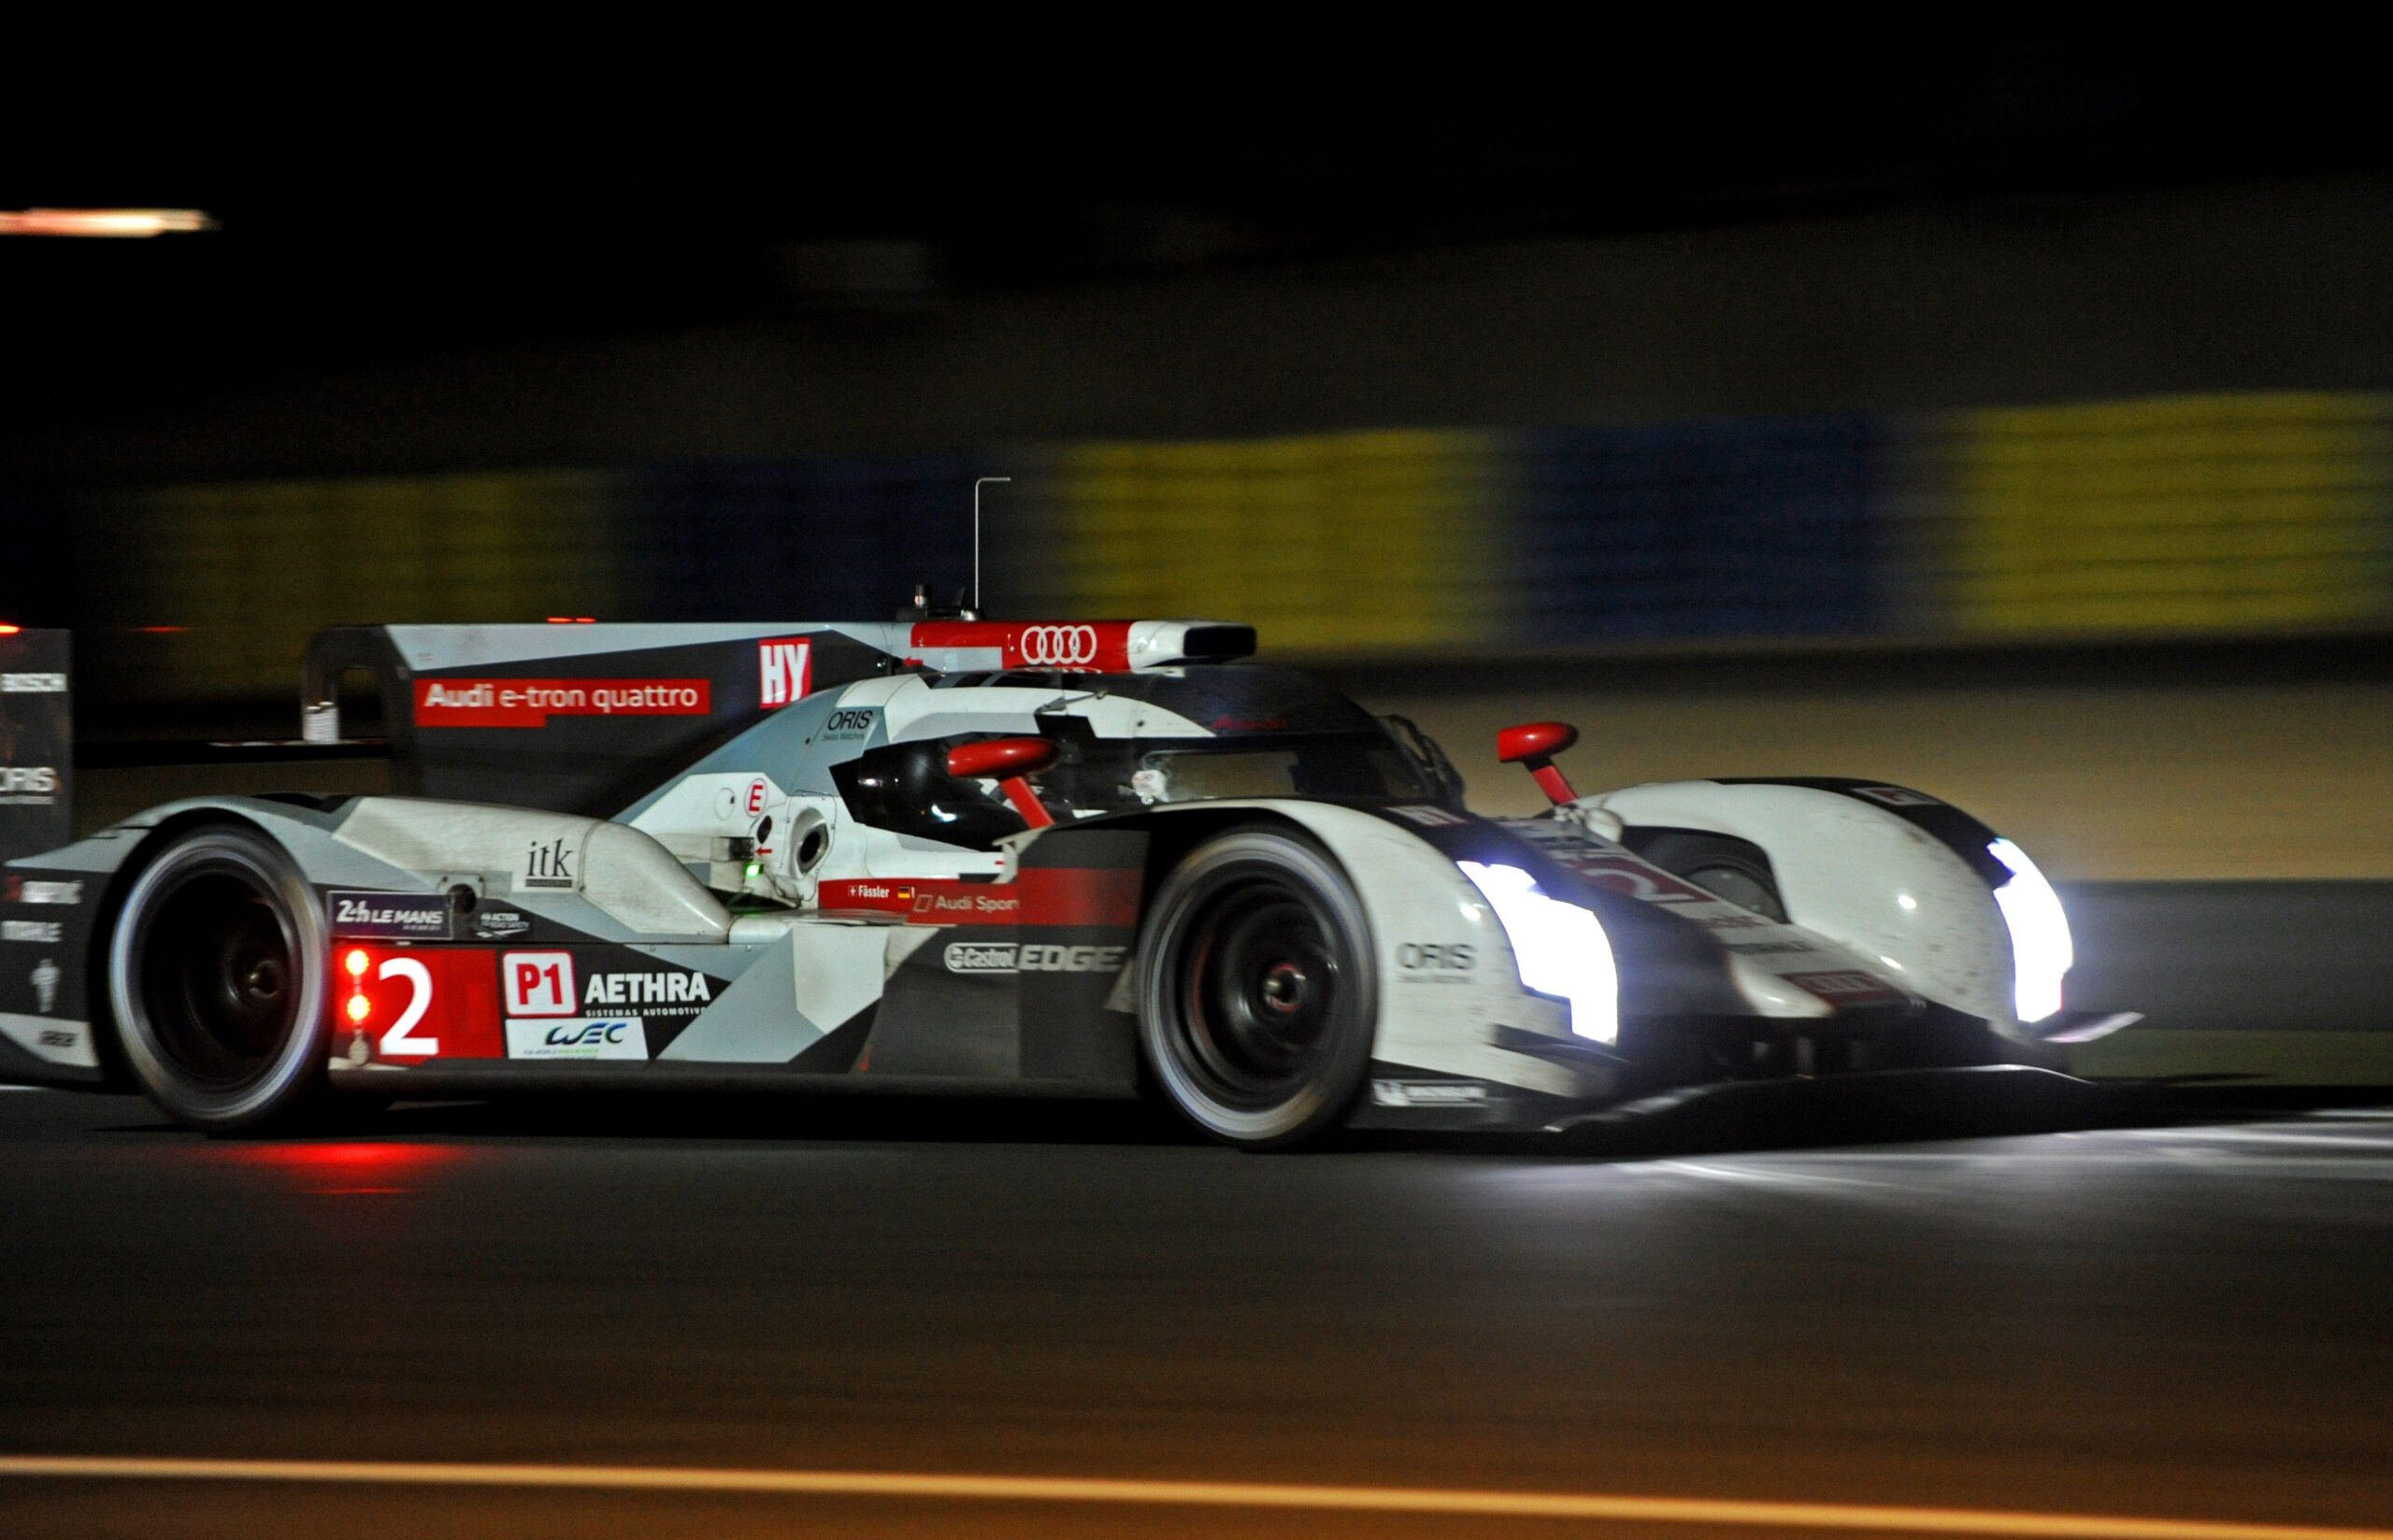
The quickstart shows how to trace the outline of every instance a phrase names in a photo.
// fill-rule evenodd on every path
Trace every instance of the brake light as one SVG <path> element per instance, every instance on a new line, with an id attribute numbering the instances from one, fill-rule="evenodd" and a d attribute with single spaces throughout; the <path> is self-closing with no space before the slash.
<path id="1" fill-rule="evenodd" d="M 346 952 L 341 964 L 351 979 L 351 992 L 345 1005 L 345 1013 L 349 1021 L 361 1026 L 371 1013 L 371 1005 L 365 991 L 365 982 L 370 961 L 366 950 L 352 948 Z"/>

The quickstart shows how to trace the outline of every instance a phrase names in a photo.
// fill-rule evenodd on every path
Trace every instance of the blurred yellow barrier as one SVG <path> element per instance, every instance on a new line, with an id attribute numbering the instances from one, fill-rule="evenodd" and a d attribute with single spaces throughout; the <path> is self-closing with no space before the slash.
<path id="1" fill-rule="evenodd" d="M 1953 623 L 1965 633 L 2266 628 L 2355 621 L 2381 616 L 2386 606 L 2380 533 L 2393 470 L 2393 398 L 2369 394 L 2280 393 L 2202 396 L 1956 414 L 1948 445 L 1947 583 Z"/>
<path id="2" fill-rule="evenodd" d="M 130 497 L 112 509 L 105 553 L 125 613 L 145 624 L 204 626 L 165 643 L 179 693 L 216 697 L 279 695 L 292 688 L 305 640 L 322 626 L 345 622 L 528 620 L 557 613 L 607 614 L 619 592 L 609 479 L 603 473 L 554 473 L 193 486 Z"/>
<path id="3" fill-rule="evenodd" d="M 1323 651 L 1386 649 L 1480 638 L 1493 622 L 1494 510 L 1489 505 L 1496 447 L 1484 435 L 1386 431 L 1230 442 L 1084 445 L 1059 449 L 1040 480 L 1057 570 L 1050 601 L 1063 613 L 1122 615 L 1214 615 L 1253 621 L 1274 649 Z"/>

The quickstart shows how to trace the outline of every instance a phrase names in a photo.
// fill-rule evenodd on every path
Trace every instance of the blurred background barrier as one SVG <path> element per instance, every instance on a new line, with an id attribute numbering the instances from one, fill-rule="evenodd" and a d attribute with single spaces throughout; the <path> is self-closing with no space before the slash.
<path id="1" fill-rule="evenodd" d="M 2393 396 L 2348 392 L 2232 394 L 1907 416 L 1760 419 L 1500 432 L 1387 431 L 1190 443 L 1096 443 L 964 455 L 722 463 L 185 487 L 94 499 L 73 525 L 67 555 L 100 628 L 194 627 L 170 653 L 179 691 L 224 699 L 280 693 L 303 638 L 322 625 L 357 620 L 663 619 L 881 615 L 924 579 L 952 597 L 970 579 L 972 480 L 996 473 L 985 537 L 989 607 L 1002 614 L 1220 615 L 1254 620 L 1274 652 L 1310 657 L 1503 655 L 1689 642 L 2055 639 L 2393 627 Z"/>
<path id="2" fill-rule="evenodd" d="M 1865 418 L 1813 418 L 1544 431 L 1511 442 L 1489 529 L 1518 607 L 1489 614 L 1483 635 L 1499 643 L 1539 648 L 1628 639 L 1668 641 L 1708 636 L 1868 635 L 1892 628 L 1906 584 L 1891 567 L 1899 559 L 1896 438 L 1887 426 Z"/>
<path id="3" fill-rule="evenodd" d="M 1929 455 L 1933 506 L 1942 512 L 1950 550 L 1949 623 L 1963 632 L 2009 633 L 2246 629 L 2363 622 L 2386 616 L 2388 447 L 2386 398 L 2370 394 L 2292 394 L 2213 396 L 1957 414 Z"/>
<path id="4" fill-rule="evenodd" d="M 1018 496 L 1003 500 L 990 532 L 1002 554 L 1003 582 L 990 596 L 1007 614 L 1204 615 L 1253 621 L 1276 650 L 1321 654 L 1443 647 L 1489 637 L 1500 600 L 1506 503 L 1497 483 L 1512 449 L 1495 435 L 1388 431 L 1211 443 L 1087 445 L 1025 460 Z"/>

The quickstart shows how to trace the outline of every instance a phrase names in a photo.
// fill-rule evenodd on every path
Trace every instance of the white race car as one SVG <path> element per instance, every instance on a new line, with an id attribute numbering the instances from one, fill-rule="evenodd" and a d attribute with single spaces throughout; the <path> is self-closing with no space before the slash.
<path id="1" fill-rule="evenodd" d="M 0 977 L 0 1078 L 140 1087 L 180 1119 L 215 1132 L 267 1128 L 363 1098 L 661 1087 L 1132 1095 L 1152 1088 L 1207 1133 L 1242 1147 L 1285 1147 L 1337 1126 L 1544 1130 L 1647 1091 L 1742 1077 L 2038 1060 L 2048 1043 L 2113 1026 L 2062 1010 L 2071 939 L 2059 900 L 2024 851 L 1935 796 L 1873 781 L 1723 778 L 1576 794 L 1555 762 L 1575 734 L 1555 722 L 1510 729 L 1497 748 L 1537 777 L 1554 806 L 1534 819 L 1475 816 L 1444 753 L 1401 720 L 1377 718 L 1307 675 L 1250 663 L 1252 628 L 1194 620 L 1014 623 L 962 619 L 848 624 L 387 627 L 326 632 L 308 660 L 308 737 L 337 741 L 337 677 L 361 668 L 379 680 L 403 796 L 200 797 L 166 804 L 89 838 L 7 863 L 13 960 Z"/>

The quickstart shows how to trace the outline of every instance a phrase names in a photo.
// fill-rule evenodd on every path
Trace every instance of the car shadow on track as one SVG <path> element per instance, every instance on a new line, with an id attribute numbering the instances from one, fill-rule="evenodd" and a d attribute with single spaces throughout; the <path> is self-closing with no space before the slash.
<path id="1" fill-rule="evenodd" d="M 381 1117 L 389 1134 L 410 1130 L 480 1134 L 623 1135 L 695 1140 L 1093 1145 L 1202 1145 L 1203 1137 L 1162 1107 L 1140 1102 L 1004 1097 L 804 1094 L 647 1095 L 594 1100 L 536 1099 L 394 1106 Z"/>
<path id="2" fill-rule="evenodd" d="M 2022 1066 L 1985 1066 L 1712 1084 L 1668 1092 L 1581 1119 L 1557 1134 L 1503 1139 L 1505 1147 L 1601 1159 L 1633 1159 L 1739 1151 L 1964 1140 L 2114 1128 L 2185 1126 L 2300 1117 L 2323 1107 L 2381 1105 L 2393 1101 L 2393 1088 L 2296 1088 L 2253 1085 L 2217 1077 L 2197 1081 L 2093 1082 Z"/>
<path id="3" fill-rule="evenodd" d="M 1561 1131 L 1530 1134 L 1342 1132 L 1310 1148 L 1607 1161 L 1791 1148 L 1946 1141 L 2101 1129 L 2239 1122 L 2300 1116 L 2321 1108 L 2393 1105 L 2393 1088 L 2286 1088 L 2211 1081 L 2095 1083 L 2028 1068 L 1992 1067 L 1725 1083 L 1673 1091 L 1583 1118 Z M 277 1140 L 617 1140 L 717 1143 L 1009 1144 L 1130 1148 L 1208 1147 L 1207 1138 L 1155 1103 L 887 1095 L 649 1094 L 403 1103 L 382 1109 L 357 1107 L 325 1128 Z M 108 1119 L 102 1133 L 189 1135 L 142 1103 L 127 1101 L 128 1117 Z"/>

